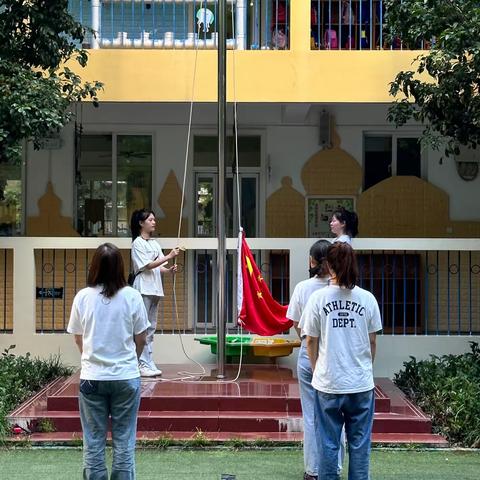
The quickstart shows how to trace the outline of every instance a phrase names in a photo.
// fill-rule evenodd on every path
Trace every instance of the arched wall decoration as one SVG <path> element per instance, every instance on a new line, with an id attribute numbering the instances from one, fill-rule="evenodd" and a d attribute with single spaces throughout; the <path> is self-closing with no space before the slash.
<path id="1" fill-rule="evenodd" d="M 79 234 L 72 226 L 73 222 L 71 217 L 66 217 L 61 215 L 61 199 L 55 194 L 52 182 L 48 181 L 45 194 L 38 199 L 39 216 L 31 216 L 27 218 L 26 231 L 27 235 L 32 236 L 79 236 Z"/>
<path id="2" fill-rule="evenodd" d="M 178 233 L 178 225 L 182 196 L 182 192 L 174 171 L 170 170 L 162 189 L 158 197 L 158 204 L 164 213 L 164 217 L 157 216 L 157 221 L 156 230 L 158 235 L 165 237 L 176 237 Z M 186 217 L 182 217 L 181 236 L 188 236 L 188 222 Z"/>
<path id="3" fill-rule="evenodd" d="M 362 170 L 356 159 L 341 148 L 341 141 L 336 131 L 332 131 L 332 147 L 328 149 L 322 149 L 307 160 L 301 170 L 301 179 L 307 195 L 300 194 L 293 186 L 291 177 L 283 177 L 281 188 L 271 194 L 267 201 L 266 216 L 267 236 L 274 237 L 303 237 L 308 235 L 307 228 L 306 203 L 309 197 L 315 196 L 336 197 L 334 198 L 345 197 L 356 199 L 361 188 L 362 178 Z"/>
<path id="4" fill-rule="evenodd" d="M 286 176 L 282 178 L 281 183 L 282 187 L 270 195 L 266 202 L 266 215 L 267 219 L 266 226 L 266 237 L 305 237 L 305 197 L 292 186 L 293 182 L 291 177 Z"/>

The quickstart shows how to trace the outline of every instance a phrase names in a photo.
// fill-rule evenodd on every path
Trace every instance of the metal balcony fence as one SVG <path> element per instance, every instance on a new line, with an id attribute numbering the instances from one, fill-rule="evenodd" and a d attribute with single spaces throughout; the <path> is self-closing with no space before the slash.
<path id="1" fill-rule="evenodd" d="M 218 0 L 69 0 L 69 12 L 88 29 L 84 44 L 85 48 L 117 48 L 216 49 L 218 44 Z M 310 0 L 311 49 L 324 50 L 379 50 L 428 49 L 432 41 L 419 40 L 416 45 L 405 45 L 399 37 L 387 40 L 385 21 L 387 13 L 384 0 Z M 296 13 L 290 0 L 227 0 L 227 48 L 246 49 L 289 49 L 291 19 Z"/>
<path id="2" fill-rule="evenodd" d="M 426 49 L 430 48 L 430 42 L 421 40 L 415 45 L 405 45 L 399 37 L 387 40 L 385 20 L 387 13 L 384 0 L 311 0 L 311 49 L 340 50 L 392 50 L 415 49 Z"/>
<path id="3" fill-rule="evenodd" d="M 74 17 L 88 29 L 84 44 L 85 48 L 117 48 L 216 49 L 218 44 L 218 0 L 69 0 L 69 10 Z M 248 49 L 287 49 L 289 45 L 290 0 L 227 0 L 227 48 Z"/>
<path id="4" fill-rule="evenodd" d="M 379 302 L 385 335 L 459 336 L 480 335 L 480 242 L 476 240 L 402 239 L 359 239 L 355 241 L 360 273 L 359 285 L 373 293 Z M 24 237 L 1 240 L 0 251 L 0 333 L 20 333 L 18 325 L 22 325 L 22 331 L 31 323 L 32 333 L 64 333 L 68 322 L 72 301 L 77 291 L 85 286 L 89 264 L 96 246 L 105 241 L 114 241 L 122 250 L 127 270 L 130 263 L 130 241 L 126 238 L 52 238 L 42 239 Z M 182 239 L 188 250 L 178 258 L 179 269 L 174 297 L 172 276 L 164 275 L 165 296 L 159 310 L 158 329 L 159 333 L 211 333 L 215 331 L 216 279 L 215 274 L 216 254 L 216 239 L 208 238 Z M 282 304 L 287 304 L 296 283 L 308 277 L 308 251 L 313 239 L 292 239 L 257 238 L 249 240 L 252 250 L 274 297 Z M 227 284 L 226 295 L 228 331 L 236 331 L 236 240 L 228 238 Z M 176 243 L 176 239 L 161 239 L 162 246 L 167 250 Z"/>

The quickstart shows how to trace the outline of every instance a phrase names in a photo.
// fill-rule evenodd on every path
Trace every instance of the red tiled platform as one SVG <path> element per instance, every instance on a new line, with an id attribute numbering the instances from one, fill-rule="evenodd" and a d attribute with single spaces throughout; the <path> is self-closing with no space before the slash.
<path id="1" fill-rule="evenodd" d="M 226 366 L 226 381 L 217 381 L 215 367 L 207 366 L 207 374 L 195 381 L 178 381 L 178 372 L 188 370 L 191 366 L 168 365 L 161 367 L 164 373 L 161 380 L 142 380 L 142 395 L 138 423 L 138 438 L 153 439 L 167 436 L 175 440 L 184 440 L 192 437 L 195 432 L 202 431 L 207 439 L 220 442 L 232 439 L 254 440 L 259 439 L 282 442 L 296 442 L 302 440 L 302 424 L 298 382 L 292 370 L 274 365 L 244 365 L 239 379 L 235 383 L 227 380 L 236 376 L 237 366 Z M 31 432 L 30 439 L 34 441 L 65 442 L 82 437 L 77 403 L 79 376 L 77 372 L 70 378 L 55 381 L 11 414 L 9 420 Z M 389 379 L 376 379 L 375 415 L 372 441 L 379 443 L 412 443 L 436 445 L 446 445 L 445 439 L 431 433 L 431 421 L 421 411 L 405 398 Z M 42 418 L 48 418 L 55 426 L 55 433 L 36 433 L 39 422 Z"/>

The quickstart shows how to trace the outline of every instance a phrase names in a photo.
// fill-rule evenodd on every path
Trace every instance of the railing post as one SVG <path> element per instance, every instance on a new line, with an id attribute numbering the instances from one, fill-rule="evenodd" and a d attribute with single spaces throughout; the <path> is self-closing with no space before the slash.
<path id="1" fill-rule="evenodd" d="M 236 8 L 235 43 L 235 48 L 239 50 L 246 50 L 246 42 L 247 20 L 247 11 L 246 0 L 236 0 Z"/>
<path id="2" fill-rule="evenodd" d="M 289 1 L 290 9 L 290 50 L 294 50 L 303 51 L 310 50 L 310 45 L 311 27 L 310 23 L 311 19 L 310 14 L 311 2 L 303 1 L 295 1 L 297 2 Z"/>
<path id="3" fill-rule="evenodd" d="M 99 49 L 100 29 L 101 5 L 100 0 L 91 0 L 92 26 L 93 34 L 91 44 L 91 49 Z"/>
<path id="4" fill-rule="evenodd" d="M 34 248 L 32 243 L 25 239 L 16 239 L 13 254 L 13 283 L 14 287 L 13 306 L 14 310 L 13 321 L 13 332 L 15 336 L 21 335 L 29 337 L 35 335 L 36 323 L 35 300 L 35 269 Z"/>

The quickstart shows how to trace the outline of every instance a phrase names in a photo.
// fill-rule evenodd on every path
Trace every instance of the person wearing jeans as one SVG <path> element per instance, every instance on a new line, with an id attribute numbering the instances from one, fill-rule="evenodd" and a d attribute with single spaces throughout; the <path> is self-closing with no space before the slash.
<path id="1" fill-rule="evenodd" d="M 87 279 L 88 287 L 79 291 L 74 299 L 67 331 L 73 334 L 81 355 L 79 407 L 83 433 L 84 447 L 83 480 L 108 480 L 108 473 L 105 463 L 105 449 L 109 419 L 111 423 L 113 458 L 110 480 L 133 480 L 135 476 L 135 464 L 134 457 L 138 408 L 140 403 L 140 377 L 138 359 L 145 345 L 148 323 L 147 313 L 140 293 L 126 285 L 123 260 L 118 248 L 108 242 L 97 248 L 90 266 Z"/>
<path id="2" fill-rule="evenodd" d="M 176 263 L 168 268 L 164 265 L 179 254 L 179 247 L 173 248 L 168 254 L 164 255 L 157 240 L 153 237 L 156 227 L 155 213 L 147 208 L 133 211 L 130 222 L 132 238 L 131 260 L 135 276 L 133 287 L 141 293 L 147 311 L 149 323 L 147 334 L 146 345 L 139 359 L 140 376 L 145 377 L 161 376 L 162 372 L 156 365 L 153 358 L 153 344 L 157 321 L 158 304 L 164 295 L 162 279 L 162 273 L 175 273 L 177 268 Z"/>
<path id="3" fill-rule="evenodd" d="M 358 275 L 358 269 L 354 251 L 348 243 L 336 242 L 328 248 L 326 259 L 330 277 L 330 285 L 312 294 L 304 310 L 299 325 L 307 336 L 307 351 L 313 372 L 312 385 L 317 391 L 318 413 L 321 431 L 317 437 L 320 461 L 319 478 L 323 480 L 338 480 L 337 462 L 341 441 L 341 431 L 345 426 L 349 456 L 348 480 L 368 480 L 374 405 L 373 361 L 376 349 L 376 334 L 382 327 L 378 303 L 371 293 L 356 286 Z"/>
<path id="4" fill-rule="evenodd" d="M 79 398 L 80 414 L 84 438 L 85 478 L 92 479 L 107 479 L 108 475 L 105 463 L 105 439 L 107 435 L 108 419 L 111 415 L 112 425 L 113 458 L 111 480 L 135 479 L 134 473 L 135 469 L 133 452 L 135 448 L 136 436 L 137 414 L 140 402 L 140 377 L 128 380 L 98 381 L 81 380 Z"/>
<path id="5" fill-rule="evenodd" d="M 306 348 L 306 334 L 297 326 L 311 293 L 329 285 L 328 270 L 326 264 L 326 252 L 331 243 L 326 240 L 320 240 L 311 245 L 309 258 L 310 266 L 309 272 L 312 277 L 297 284 L 291 298 L 286 316 L 293 321 L 298 334 L 302 341 L 298 356 L 297 367 L 297 376 L 299 384 L 301 405 L 302 406 L 304 438 L 303 442 L 304 460 L 304 480 L 314 480 L 318 478 L 319 464 L 319 455 L 317 441 L 319 434 L 319 424 L 317 408 L 316 390 L 312 386 L 312 370 Z M 345 446 L 343 441 L 338 456 L 338 471 L 341 472 L 345 453 Z"/>

